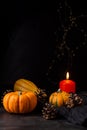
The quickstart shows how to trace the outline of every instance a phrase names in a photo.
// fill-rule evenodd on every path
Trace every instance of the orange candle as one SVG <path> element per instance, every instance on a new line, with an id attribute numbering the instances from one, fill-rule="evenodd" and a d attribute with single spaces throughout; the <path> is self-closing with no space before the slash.
<path id="1" fill-rule="evenodd" d="M 73 80 L 69 80 L 69 72 L 67 72 L 66 75 L 66 80 L 64 80 L 60 81 L 59 86 L 60 90 L 64 91 L 69 92 L 75 93 L 76 91 L 76 84 Z"/>

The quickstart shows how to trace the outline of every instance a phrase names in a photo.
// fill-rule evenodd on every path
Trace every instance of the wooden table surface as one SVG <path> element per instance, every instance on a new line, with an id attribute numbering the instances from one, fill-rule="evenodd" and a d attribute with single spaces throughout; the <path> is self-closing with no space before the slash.
<path id="1" fill-rule="evenodd" d="M 0 111 L 0 130 L 86 130 L 87 128 L 86 128 L 82 126 L 74 125 L 70 123 L 63 119 L 62 121 L 62 119 L 48 120 L 44 119 L 40 113 L 35 113 L 19 115 L 17 114 L 11 114 L 7 112 L 1 108 Z"/>

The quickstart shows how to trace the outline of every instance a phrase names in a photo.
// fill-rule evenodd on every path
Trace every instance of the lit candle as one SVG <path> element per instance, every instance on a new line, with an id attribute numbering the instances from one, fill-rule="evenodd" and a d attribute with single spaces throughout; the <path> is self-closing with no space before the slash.
<path id="1" fill-rule="evenodd" d="M 75 93 L 76 91 L 76 84 L 73 80 L 69 80 L 69 72 L 67 72 L 66 75 L 66 80 L 64 80 L 60 81 L 59 86 L 60 90 L 64 91 L 69 92 Z"/>

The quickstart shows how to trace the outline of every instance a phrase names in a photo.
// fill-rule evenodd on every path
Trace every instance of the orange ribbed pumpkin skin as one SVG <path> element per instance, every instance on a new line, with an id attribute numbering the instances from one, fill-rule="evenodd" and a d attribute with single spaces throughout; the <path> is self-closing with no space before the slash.
<path id="1" fill-rule="evenodd" d="M 3 98 L 3 106 L 6 111 L 10 113 L 26 113 L 30 112 L 34 110 L 37 104 L 37 98 L 35 94 L 31 92 L 26 92 L 14 91 L 16 92 L 11 92 L 6 94 Z"/>
<path id="2" fill-rule="evenodd" d="M 50 95 L 49 99 L 49 103 L 50 103 L 58 107 L 60 107 L 64 105 L 65 103 L 69 98 L 70 94 L 63 91 L 61 92 L 54 92 Z"/>

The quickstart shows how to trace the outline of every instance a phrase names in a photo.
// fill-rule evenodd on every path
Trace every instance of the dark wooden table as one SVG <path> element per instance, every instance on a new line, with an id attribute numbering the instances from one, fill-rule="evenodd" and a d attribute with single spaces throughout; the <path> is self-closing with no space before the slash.
<path id="1" fill-rule="evenodd" d="M 84 126 L 74 125 L 72 124 L 63 119 L 47 120 L 42 117 L 41 113 L 35 112 L 35 113 L 19 115 L 17 114 L 11 114 L 2 109 L 0 109 L 0 130 L 86 130 L 87 128 L 83 127 Z"/>

